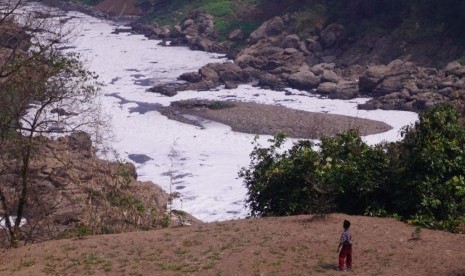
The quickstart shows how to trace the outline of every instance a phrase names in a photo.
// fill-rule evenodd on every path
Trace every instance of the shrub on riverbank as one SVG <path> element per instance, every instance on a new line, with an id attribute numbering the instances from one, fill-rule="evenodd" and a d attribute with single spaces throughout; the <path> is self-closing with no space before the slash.
<path id="1" fill-rule="evenodd" d="M 283 136 L 278 136 L 271 140 L 273 144 L 267 148 L 256 145 L 251 155 L 251 163 L 249 168 L 243 168 L 239 174 L 243 178 L 248 191 L 247 203 L 250 208 L 252 216 L 265 216 L 307 214 L 326 212 L 345 212 L 351 214 L 362 214 L 388 216 L 396 216 L 426 227 L 441 228 L 457 231 L 464 228 L 465 198 L 465 132 L 458 120 L 458 114 L 454 108 L 449 105 L 441 105 L 420 115 L 420 119 L 415 125 L 405 128 L 402 135 L 406 138 L 400 142 L 371 147 L 364 143 L 356 131 L 350 131 L 331 138 L 324 138 L 316 151 L 315 145 L 307 141 L 296 142 L 290 150 L 282 152 Z"/>

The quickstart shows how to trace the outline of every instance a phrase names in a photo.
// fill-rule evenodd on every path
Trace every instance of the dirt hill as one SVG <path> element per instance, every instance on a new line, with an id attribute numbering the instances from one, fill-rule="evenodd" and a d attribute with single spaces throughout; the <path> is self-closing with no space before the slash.
<path id="1" fill-rule="evenodd" d="M 353 270 L 344 274 L 353 275 L 465 275 L 465 235 L 454 234 L 440 231 L 425 230 L 417 231 L 415 227 L 390 219 L 355 216 L 350 217 L 342 214 L 333 214 L 325 217 L 315 216 L 303 216 L 279 218 L 253 219 L 204 224 L 193 226 L 123 234 L 92 236 L 81 239 L 52 241 L 31 245 L 16 249 L 7 250 L 0 254 L 1 259 L 0 274 L 7 275 L 266 275 L 338 275 L 336 250 L 343 219 L 349 219 L 352 223 L 352 229 L 354 244 L 354 263 Z"/>

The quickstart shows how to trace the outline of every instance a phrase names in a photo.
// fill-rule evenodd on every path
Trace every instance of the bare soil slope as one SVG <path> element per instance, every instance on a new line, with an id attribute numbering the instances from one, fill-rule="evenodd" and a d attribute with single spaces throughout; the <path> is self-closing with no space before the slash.
<path id="1" fill-rule="evenodd" d="M 354 241 L 354 266 L 352 271 L 343 274 L 352 275 L 465 275 L 465 235 L 455 234 L 440 231 L 422 230 L 416 234 L 419 239 L 412 239 L 415 227 L 390 219 L 355 216 L 350 217 L 342 214 L 333 214 L 325 217 L 315 216 L 305 216 L 278 218 L 253 219 L 204 224 L 194 226 L 124 234 L 86 237 L 82 239 L 51 241 L 8 250 L 0 254 L 0 275 L 341 275 L 337 270 L 337 244 L 342 228 L 342 219 L 349 219 L 352 223 L 351 229 Z"/>

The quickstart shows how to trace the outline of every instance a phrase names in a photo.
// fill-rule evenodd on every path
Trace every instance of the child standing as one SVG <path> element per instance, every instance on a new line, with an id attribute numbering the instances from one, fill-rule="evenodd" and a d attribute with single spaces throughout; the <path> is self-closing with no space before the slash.
<path id="1" fill-rule="evenodd" d="M 348 230 L 350 226 L 350 221 L 346 220 L 344 220 L 343 225 L 344 231 L 341 235 L 338 250 L 341 249 L 339 253 L 339 271 L 344 271 L 344 261 L 345 259 L 347 269 L 350 270 L 352 267 L 352 236 L 350 232 Z"/>

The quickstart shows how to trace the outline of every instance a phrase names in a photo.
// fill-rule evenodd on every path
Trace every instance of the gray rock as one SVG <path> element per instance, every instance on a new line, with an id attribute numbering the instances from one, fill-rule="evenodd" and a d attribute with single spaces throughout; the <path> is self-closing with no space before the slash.
<path id="1" fill-rule="evenodd" d="M 318 87 L 318 86 L 320 82 L 320 77 L 315 76 L 312 72 L 298 72 L 293 74 L 289 76 L 288 80 L 287 80 L 290 87 L 298 89 L 306 90 L 310 90 Z"/>
<path id="2" fill-rule="evenodd" d="M 313 39 L 309 39 L 311 38 L 305 40 L 308 50 L 308 51 L 316 53 L 321 52 L 323 49 L 320 43 Z"/>
<path id="3" fill-rule="evenodd" d="M 236 29 L 232 31 L 231 31 L 228 36 L 228 39 L 234 41 L 239 41 L 244 39 L 245 37 L 245 36 L 244 32 L 240 29 Z"/>
<path id="4" fill-rule="evenodd" d="M 219 77 L 217 73 L 212 69 L 207 66 L 203 66 L 199 71 L 199 73 L 202 77 L 204 79 L 208 81 L 214 82 L 218 82 L 219 81 Z"/>
<path id="5" fill-rule="evenodd" d="M 223 82 L 229 81 L 238 82 L 245 82 L 250 80 L 249 76 L 237 65 L 232 63 L 225 63 L 221 69 L 218 73 L 220 78 Z"/>
<path id="6" fill-rule="evenodd" d="M 284 38 L 280 45 L 280 47 L 285 49 L 286 48 L 294 48 L 294 49 L 298 48 L 300 42 L 300 38 L 297 35 L 293 34 L 291 35 L 289 35 Z"/>
<path id="7" fill-rule="evenodd" d="M 178 77 L 179 80 L 182 80 L 193 83 L 194 82 L 198 82 L 202 80 L 202 77 L 199 72 L 188 72 L 183 74 Z"/>
<path id="8" fill-rule="evenodd" d="M 328 95 L 336 92 L 338 87 L 339 86 L 335 83 L 331 82 L 322 82 L 324 83 L 320 83 L 317 89 L 317 93 L 323 95 Z"/>
<path id="9" fill-rule="evenodd" d="M 230 81 L 225 81 L 224 84 L 226 89 L 234 89 L 238 88 L 238 84 L 234 82 Z"/>
<path id="10" fill-rule="evenodd" d="M 168 85 L 158 85 L 146 90 L 149 92 L 158 93 L 165 96 L 171 97 L 177 95 L 177 91 L 175 88 L 167 86 Z"/>
<path id="11" fill-rule="evenodd" d="M 307 44 L 305 42 L 301 41 L 298 45 L 297 49 L 300 51 L 306 53 L 304 52 L 308 52 Z"/>
<path id="12" fill-rule="evenodd" d="M 340 79 L 338 75 L 333 71 L 329 70 L 323 70 L 323 73 L 321 75 L 321 81 L 324 82 L 331 82 L 336 83 L 340 81 Z"/>
<path id="13" fill-rule="evenodd" d="M 276 75 L 268 73 L 264 73 L 266 74 L 262 74 L 259 78 L 259 85 L 263 87 L 268 87 L 272 89 L 276 89 L 281 87 L 282 85 L 279 78 Z"/>
<path id="14" fill-rule="evenodd" d="M 193 25 L 194 25 L 195 21 L 192 19 L 188 19 L 184 21 L 182 25 L 182 26 L 184 29 Z"/>
<path id="15" fill-rule="evenodd" d="M 260 27 L 250 34 L 249 38 L 250 42 L 255 43 L 259 40 L 265 37 L 279 34 L 284 30 L 285 26 L 285 25 L 283 21 L 280 17 L 275 17 L 263 23 Z"/>
<path id="16" fill-rule="evenodd" d="M 359 88 L 361 92 L 369 93 L 373 91 L 376 87 L 383 79 L 388 70 L 387 66 L 382 65 L 380 66 L 372 66 L 368 68 L 362 76 L 360 76 L 359 81 Z"/>
<path id="17" fill-rule="evenodd" d="M 330 24 L 321 32 L 320 36 L 323 43 L 326 48 L 330 48 L 333 47 L 341 42 L 345 37 L 345 27 L 339 24 Z"/>
<path id="18" fill-rule="evenodd" d="M 446 75 L 453 75 L 458 76 L 460 77 L 465 76 L 465 66 L 462 66 L 458 61 L 454 61 L 447 64 L 443 71 L 444 71 Z"/>
<path id="19" fill-rule="evenodd" d="M 289 55 L 295 54 L 295 53 L 299 52 L 297 49 L 293 48 L 287 48 L 284 50 L 284 54 Z"/>
<path id="20" fill-rule="evenodd" d="M 322 75 L 325 70 L 334 70 L 335 66 L 335 64 L 333 63 L 320 63 L 315 65 L 310 68 L 310 71 L 316 75 Z"/>
<path id="21" fill-rule="evenodd" d="M 335 99 L 350 99 L 356 97 L 358 93 L 358 86 L 356 82 L 342 81 L 338 83 L 329 82 L 325 82 L 320 84 L 317 89 L 317 93 L 324 95 L 326 95 L 330 98 Z"/>

